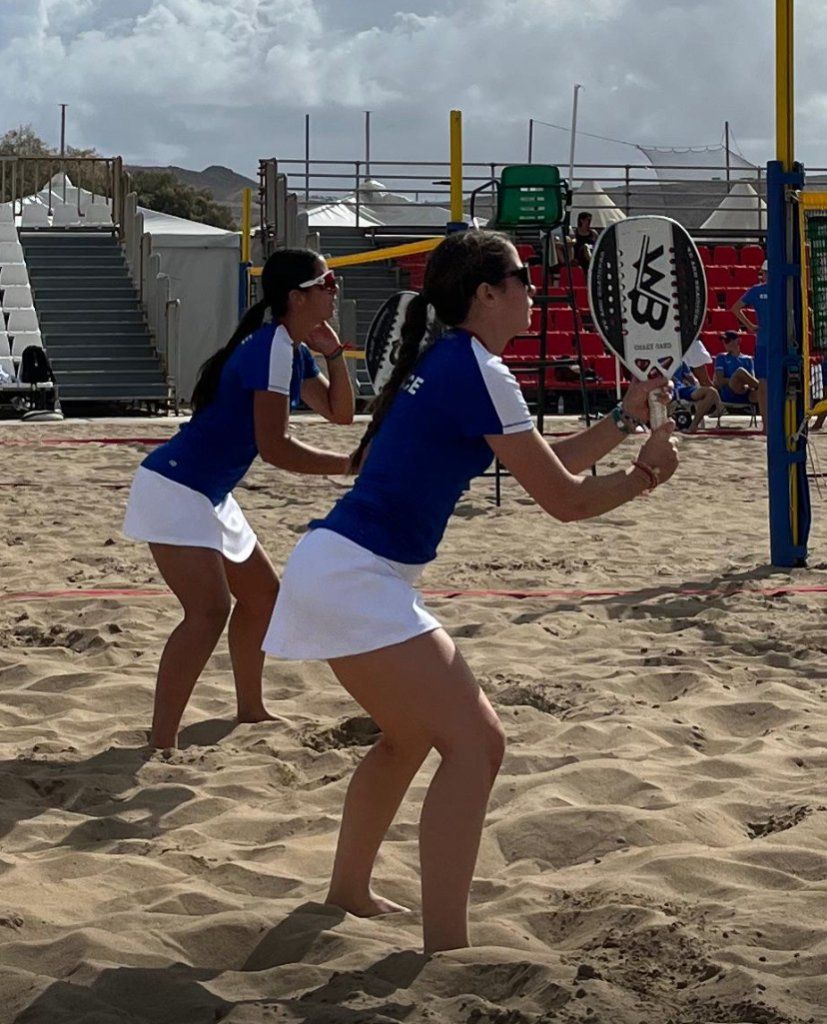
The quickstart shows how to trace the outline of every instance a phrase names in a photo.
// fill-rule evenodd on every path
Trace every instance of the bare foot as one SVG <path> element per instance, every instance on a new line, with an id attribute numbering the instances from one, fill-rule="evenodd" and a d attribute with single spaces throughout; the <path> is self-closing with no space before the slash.
<path id="1" fill-rule="evenodd" d="M 369 893 L 367 897 L 356 899 L 338 898 L 332 893 L 328 893 L 325 902 L 330 905 L 336 906 L 355 916 L 366 918 L 374 917 L 398 912 L 409 913 L 409 909 L 385 898 Z"/>
<path id="2" fill-rule="evenodd" d="M 261 707 L 260 708 L 243 711 L 239 710 L 237 716 L 238 723 L 257 723 L 267 721 L 284 721 L 284 719 L 278 717 L 270 714 L 265 708 Z"/>

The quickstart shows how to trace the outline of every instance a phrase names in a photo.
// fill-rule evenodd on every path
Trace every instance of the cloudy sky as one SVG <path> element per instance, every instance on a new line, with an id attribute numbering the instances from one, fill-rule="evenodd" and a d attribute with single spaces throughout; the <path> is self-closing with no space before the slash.
<path id="1" fill-rule="evenodd" d="M 259 156 L 301 157 L 304 145 L 304 114 L 311 114 L 312 154 L 317 158 L 354 160 L 363 154 L 363 110 L 371 109 L 373 159 L 447 159 L 448 110 L 463 109 L 466 159 L 504 162 L 524 159 L 529 117 L 563 125 L 570 121 L 573 82 L 582 82 L 579 125 L 584 131 L 625 141 L 664 146 L 692 146 L 721 143 L 724 119 L 730 120 L 735 144 L 747 158 L 760 163 L 773 155 L 774 0 L 51 0 L 0 0 L 0 63 L 3 85 L 1 132 L 26 121 L 54 145 L 58 142 L 59 102 L 69 103 L 68 141 L 144 164 L 176 164 L 196 169 L 219 163 L 253 176 Z M 810 166 L 827 166 L 827 84 L 822 47 L 827 36 L 827 4 L 822 0 L 797 0 L 797 156 Z M 579 136 L 577 160 L 625 163 L 642 159 L 634 148 Z M 536 128 L 535 159 L 568 163 L 568 135 L 552 128 Z"/>

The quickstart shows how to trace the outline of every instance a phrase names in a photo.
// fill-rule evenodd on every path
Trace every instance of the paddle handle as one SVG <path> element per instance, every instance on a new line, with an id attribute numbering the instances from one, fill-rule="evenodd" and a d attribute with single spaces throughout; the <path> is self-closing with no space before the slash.
<path id="1" fill-rule="evenodd" d="M 662 391 L 658 390 L 650 393 L 648 398 L 650 413 L 650 426 L 654 430 L 666 423 L 668 416 L 668 410 L 666 405 L 661 401 Z"/>

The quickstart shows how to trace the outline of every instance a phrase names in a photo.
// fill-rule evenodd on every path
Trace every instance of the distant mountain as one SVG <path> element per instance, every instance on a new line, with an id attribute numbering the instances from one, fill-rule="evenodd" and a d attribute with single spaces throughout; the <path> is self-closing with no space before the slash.
<path id="1" fill-rule="evenodd" d="M 131 165 L 125 168 L 128 172 L 153 171 L 163 171 L 172 173 L 181 183 L 200 189 L 205 188 L 210 190 L 216 202 L 229 206 L 237 223 L 241 222 L 242 194 L 245 188 L 253 188 L 253 203 L 255 208 L 258 201 L 258 182 L 241 175 L 229 168 L 217 165 L 210 166 L 201 171 L 195 171 L 175 166 L 159 167 L 151 167 Z M 257 219 L 254 215 L 254 224 Z"/>

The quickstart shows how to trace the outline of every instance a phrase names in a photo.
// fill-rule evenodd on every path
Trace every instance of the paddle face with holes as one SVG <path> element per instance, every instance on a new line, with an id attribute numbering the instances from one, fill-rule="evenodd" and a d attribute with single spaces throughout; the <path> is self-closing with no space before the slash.
<path id="1" fill-rule="evenodd" d="M 707 296 L 704 268 L 694 243 L 684 227 L 668 217 L 631 217 L 607 227 L 598 238 L 589 268 L 588 295 L 593 320 L 606 346 L 634 376 L 644 380 L 658 373 L 670 379 L 678 368 L 686 351 L 699 335 L 705 316 Z"/>
<path id="2" fill-rule="evenodd" d="M 401 333 L 409 303 L 417 293 L 413 291 L 402 291 L 391 296 L 384 302 L 375 315 L 368 331 L 365 346 L 365 360 L 375 390 L 378 394 L 389 378 L 395 364 L 398 350 L 401 340 Z M 429 307 L 428 325 L 423 340 L 423 344 L 429 342 L 441 329 Z"/>

